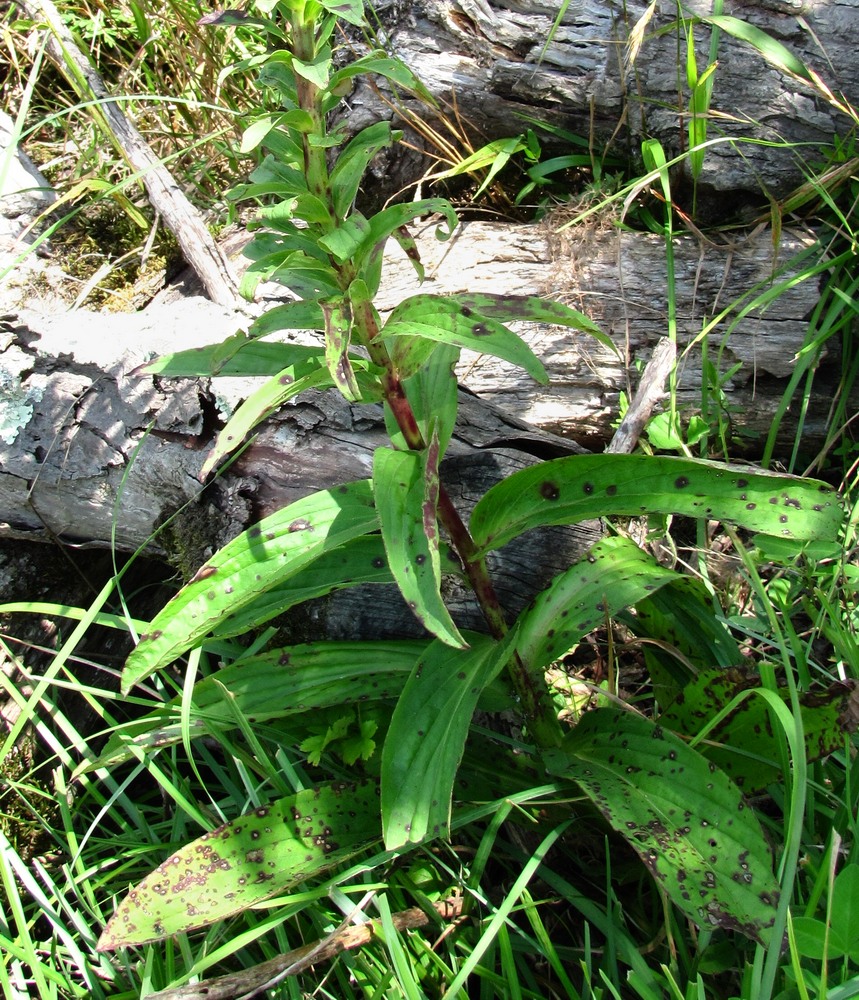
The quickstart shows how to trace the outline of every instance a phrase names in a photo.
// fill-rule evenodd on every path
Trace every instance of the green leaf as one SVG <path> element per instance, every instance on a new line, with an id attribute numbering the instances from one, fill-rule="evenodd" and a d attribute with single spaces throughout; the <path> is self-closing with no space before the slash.
<path id="1" fill-rule="evenodd" d="M 99 952 L 137 946 L 202 927 L 231 916 L 321 874 L 361 851 L 379 837 L 379 806 L 376 782 L 366 781 L 359 784 L 333 783 L 304 790 L 261 807 L 200 837 L 167 859 L 124 898 L 97 942 Z"/>
<path id="2" fill-rule="evenodd" d="M 726 718 L 710 731 L 698 749 L 724 771 L 747 794 L 761 791 L 778 779 L 781 772 L 780 747 L 783 743 L 783 735 L 774 733 L 766 701 L 752 694 L 762 686 L 760 675 L 736 669 L 702 670 L 683 687 L 676 700 L 660 714 L 660 723 L 680 733 L 696 738 L 705 725 L 737 698 L 739 703 Z M 809 761 L 819 760 L 844 746 L 847 720 L 854 717 L 859 706 L 859 693 L 854 683 L 836 682 L 828 687 L 798 694 L 806 756 Z M 786 688 L 776 693 L 789 706 L 791 698 Z"/>
<path id="3" fill-rule="evenodd" d="M 444 455 L 454 430 L 458 408 L 458 385 L 455 369 L 460 353 L 458 348 L 433 343 L 433 353 L 429 359 L 425 359 L 415 374 L 403 380 L 403 387 L 424 439 L 429 440 L 434 433 L 438 435 L 440 458 Z M 386 426 L 394 448 L 407 451 L 407 444 L 389 406 L 385 405 Z M 411 343 L 421 343 L 414 339 Z"/>
<path id="4" fill-rule="evenodd" d="M 183 710 L 192 737 L 223 729 L 235 729 L 237 717 L 244 717 L 253 726 L 295 715 L 314 715 L 329 708 L 383 701 L 398 697 L 410 673 L 427 648 L 430 640 L 363 640 L 310 643 L 274 649 L 221 667 L 213 674 L 196 682 L 186 703 L 181 696 L 114 732 L 97 760 L 86 767 L 115 766 L 144 751 L 148 752 L 182 741 Z"/>
<path id="5" fill-rule="evenodd" d="M 430 645 L 415 667 L 397 703 L 383 748 L 381 777 L 383 830 L 386 848 L 392 850 L 408 843 L 418 843 L 430 837 L 445 837 L 449 834 L 453 786 L 473 714 L 482 690 L 509 659 L 514 631 L 499 643 L 486 637 L 469 633 L 470 649 L 454 650 L 437 640 Z"/>
<path id="6" fill-rule="evenodd" d="M 295 606 L 345 588 L 361 584 L 393 584 L 393 578 L 388 567 L 382 538 L 378 535 L 368 535 L 352 539 L 336 549 L 323 555 L 279 586 L 273 587 L 240 611 L 226 618 L 213 629 L 213 636 L 223 638 L 243 634 Z M 458 560 L 446 547 L 445 564 L 452 573 L 458 568 Z"/>
<path id="7" fill-rule="evenodd" d="M 260 281 L 276 281 L 288 288 L 301 298 L 314 299 L 324 295 L 336 295 L 340 291 L 336 272 L 327 261 L 320 261 L 310 254 L 300 250 L 285 249 L 277 251 L 254 261 L 247 269 L 242 279 L 240 287 L 241 294 L 246 297 L 251 297 Z"/>
<path id="8" fill-rule="evenodd" d="M 312 62 L 305 62 L 293 55 L 292 66 L 295 73 L 321 89 L 325 88 L 329 81 L 332 63 L 330 47 L 326 45 L 317 53 Z"/>
<path id="9" fill-rule="evenodd" d="M 369 219 L 362 239 L 354 246 L 350 255 L 355 266 L 360 269 L 364 268 L 373 255 L 378 252 L 388 238 L 395 234 L 399 234 L 403 227 L 416 218 L 434 214 L 443 215 L 448 227 L 446 232 L 440 225 L 435 232 L 440 241 L 449 239 L 457 223 L 457 215 L 448 200 L 436 198 L 412 203 L 397 204 L 384 209 Z"/>
<path id="10" fill-rule="evenodd" d="M 437 107 L 435 99 L 418 78 L 401 60 L 389 57 L 383 50 L 377 50 L 352 62 L 331 75 L 328 91 L 337 98 L 343 93 L 343 85 L 358 76 L 366 74 L 379 75 L 412 92 L 431 107 Z"/>
<path id="11" fill-rule="evenodd" d="M 364 129 L 355 136 L 340 153 L 330 175 L 331 194 L 336 215 L 340 218 L 345 217 L 351 208 L 370 161 L 382 149 L 388 146 L 402 136 L 402 132 L 393 132 L 389 122 L 383 121 L 374 124 Z"/>
<path id="12" fill-rule="evenodd" d="M 543 668 L 566 653 L 583 637 L 618 611 L 635 603 L 680 575 L 660 565 L 631 541 L 622 537 L 610 537 L 596 543 L 585 558 L 556 577 L 552 582 L 519 617 L 516 650 L 531 670 Z"/>
<path id="13" fill-rule="evenodd" d="M 373 489 L 390 569 L 404 599 L 417 618 L 425 628 L 450 646 L 463 647 L 465 642 L 457 629 L 441 596 L 440 542 L 436 513 L 438 498 L 438 443 L 436 439 L 424 453 L 378 448 L 374 454 L 373 473 Z"/>
<path id="14" fill-rule="evenodd" d="M 230 338 L 223 343 L 167 354 L 141 366 L 132 374 L 161 375 L 167 377 L 265 376 L 292 367 L 298 368 L 310 364 L 320 368 L 324 363 L 324 356 L 318 347 L 281 343 L 264 343 L 243 334 L 236 338 Z"/>
<path id="15" fill-rule="evenodd" d="M 332 379 L 327 369 L 319 367 L 314 359 L 284 369 L 251 394 L 236 410 L 219 433 L 214 446 L 208 455 L 200 471 L 200 477 L 203 481 L 224 458 L 242 444 L 251 430 L 258 424 L 274 413 L 289 399 L 310 388 L 326 388 L 332 384 Z"/>
<path id="16" fill-rule="evenodd" d="M 670 457 L 603 454 L 560 458 L 517 472 L 488 491 L 476 506 L 471 518 L 471 533 L 480 551 L 496 549 L 534 526 L 576 523 L 590 517 L 614 515 L 638 516 L 652 513 L 675 514 L 732 522 L 757 532 L 801 539 L 836 538 L 843 521 L 838 495 L 828 484 L 814 480 L 749 471 L 717 463 Z"/>
<path id="17" fill-rule="evenodd" d="M 324 325 L 324 317 L 318 302 L 314 300 L 303 300 L 276 305 L 254 321 L 248 331 L 249 336 L 256 337 L 263 337 L 279 331 L 288 329 L 307 330 L 321 330 Z"/>
<path id="18" fill-rule="evenodd" d="M 271 515 L 238 536 L 212 557 L 154 619 L 127 660 L 122 676 L 122 690 L 126 691 L 149 674 L 171 662 L 217 626 L 222 619 L 252 603 L 260 594 L 282 583 L 309 565 L 318 557 L 351 539 L 378 529 L 369 481 L 358 481 L 330 490 L 316 492 Z"/>
<path id="19" fill-rule="evenodd" d="M 460 293 L 454 297 L 460 304 L 484 316 L 505 322 L 518 321 L 544 323 L 578 330 L 589 334 L 614 354 L 619 354 L 618 349 L 613 340 L 599 329 L 590 318 L 580 311 L 556 301 L 536 296 L 503 295 L 483 293 Z"/>
<path id="20" fill-rule="evenodd" d="M 364 18 L 364 7 L 363 0 L 318 0 L 321 7 L 338 17 L 356 26 L 361 26 L 365 23 Z"/>
<path id="21" fill-rule="evenodd" d="M 666 729 L 632 713 L 605 707 L 585 714 L 559 750 L 544 752 L 548 771 L 576 780 L 613 828 L 623 835 L 647 866 L 661 888 L 682 912 L 702 927 L 719 927 L 736 930 L 765 945 L 775 917 L 780 890 L 772 872 L 772 856 L 755 815 L 745 804 L 736 786 L 712 764 Z"/>
<path id="22" fill-rule="evenodd" d="M 728 34 L 751 45 L 775 68 L 792 75 L 797 76 L 809 82 L 813 82 L 813 78 L 804 63 L 783 44 L 759 28 L 744 20 L 726 15 L 701 16 L 703 22 L 722 29 Z"/>
<path id="23" fill-rule="evenodd" d="M 418 337 L 498 357 L 524 369 L 538 382 L 545 383 L 549 380 L 544 367 L 524 341 L 502 324 L 462 303 L 459 296 L 439 296 L 420 294 L 402 301 L 390 314 L 382 332 L 385 338 L 393 341 L 396 350 L 396 337 Z"/>

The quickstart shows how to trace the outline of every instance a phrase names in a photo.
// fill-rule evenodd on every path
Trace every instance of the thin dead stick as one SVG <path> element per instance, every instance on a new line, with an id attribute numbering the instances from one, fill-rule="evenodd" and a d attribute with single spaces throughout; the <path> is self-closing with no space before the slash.
<path id="1" fill-rule="evenodd" d="M 170 173 L 155 155 L 141 134 L 108 92 L 103 80 L 77 45 L 61 18 L 52 0 L 17 0 L 19 6 L 29 18 L 46 24 L 52 36 L 47 41 L 46 52 L 84 101 L 96 101 L 117 146 L 134 171 L 139 172 L 153 208 L 160 213 L 169 229 L 174 233 L 184 256 L 200 278 L 210 298 L 216 303 L 234 309 L 239 305 L 237 284 L 232 267 L 207 229 L 199 213 L 185 196 Z"/>
<path id="2" fill-rule="evenodd" d="M 676 357 L 676 346 L 667 336 L 655 345 L 651 358 L 645 368 L 636 391 L 625 415 L 611 441 L 605 449 L 606 453 L 631 454 L 649 418 L 656 403 L 663 397 L 665 381 Z"/>
<path id="3" fill-rule="evenodd" d="M 373 919 L 356 926 L 339 927 L 335 933 L 320 941 L 278 956 L 244 971 L 203 981 L 199 983 L 149 994 L 149 1000 L 234 1000 L 238 997 L 250 997 L 282 978 L 285 971 L 294 976 L 310 966 L 333 958 L 344 951 L 357 949 L 369 943 L 382 929 L 381 920 Z M 431 918 L 422 910 L 417 907 L 392 915 L 393 926 L 399 932 L 428 925 Z M 454 897 L 434 904 L 434 909 L 443 919 L 453 921 L 461 916 L 463 904 L 463 897 Z"/>

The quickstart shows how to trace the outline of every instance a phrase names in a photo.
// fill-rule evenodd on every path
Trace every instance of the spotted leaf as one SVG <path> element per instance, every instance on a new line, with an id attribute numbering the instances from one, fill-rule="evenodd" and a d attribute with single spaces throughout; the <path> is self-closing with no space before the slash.
<path id="1" fill-rule="evenodd" d="M 369 481 L 358 481 L 308 496 L 271 515 L 235 538 L 211 558 L 154 619 L 127 660 L 122 677 L 123 691 L 191 648 L 228 616 L 246 607 L 271 588 L 280 585 L 312 563 L 316 558 L 354 538 L 375 530 L 378 526 Z"/>
<path id="2" fill-rule="evenodd" d="M 638 715 L 606 707 L 586 714 L 558 750 L 545 751 L 547 770 L 575 780 L 615 830 L 623 835 L 646 865 L 662 890 L 688 917 L 701 926 L 733 929 L 765 944 L 774 921 L 780 890 L 772 872 L 772 855 L 753 811 L 746 806 L 738 789 L 724 773 L 666 729 Z"/>
<path id="3" fill-rule="evenodd" d="M 397 348 L 397 338 L 423 338 L 497 357 L 524 369 L 538 382 L 545 383 L 549 379 L 542 364 L 523 340 L 496 319 L 460 302 L 458 297 L 420 294 L 406 299 L 392 311 L 382 331 L 385 338 L 393 342 L 394 353 L 402 353 L 402 348 Z"/>
<path id="4" fill-rule="evenodd" d="M 97 947 L 100 951 L 137 946 L 199 928 L 229 917 L 334 867 L 380 837 L 379 798 L 375 782 L 367 781 L 357 785 L 334 783 L 309 789 L 265 805 L 206 834 L 168 858 L 124 898 L 101 935 Z"/>
<path id="5" fill-rule="evenodd" d="M 438 496 L 438 460 L 439 444 L 437 438 L 424 453 L 380 448 L 374 453 L 373 488 L 389 565 L 393 576 L 406 603 L 425 628 L 451 646 L 462 647 L 466 645 L 455 625 L 440 593 L 441 575 L 439 530 L 436 515 Z"/>
<path id="6" fill-rule="evenodd" d="M 769 784 L 780 779 L 783 735 L 773 731 L 770 710 L 765 700 L 753 693 L 762 686 L 760 674 L 735 669 L 713 670 L 702 670 L 686 684 L 674 702 L 660 716 L 660 723 L 691 737 L 698 736 L 704 725 L 737 698 L 736 708 L 709 733 L 699 749 L 710 760 L 716 763 L 747 794 L 763 790 Z M 798 693 L 798 699 L 806 754 L 809 761 L 818 760 L 844 747 L 845 733 L 853 731 L 859 718 L 859 688 L 854 680 L 836 682 L 827 687 Z M 790 707 L 789 691 L 785 687 L 777 695 Z"/>
<path id="7" fill-rule="evenodd" d="M 531 670 L 544 667 L 567 652 L 581 638 L 619 610 L 632 604 L 680 575 L 658 564 L 630 540 L 620 537 L 610 537 L 595 544 L 586 557 L 558 576 L 518 618 L 519 634 L 516 649 Z"/>
<path id="8" fill-rule="evenodd" d="M 470 524 L 475 542 L 483 552 L 500 547 L 523 532 L 537 526 L 575 523 L 588 518 L 607 515 L 637 516 L 652 513 L 677 514 L 728 521 L 762 533 L 802 539 L 836 537 L 843 520 L 837 493 L 827 484 L 814 480 L 738 469 L 716 463 L 679 458 L 638 455 L 603 454 L 572 456 L 549 461 L 517 472 L 488 491 L 474 509 Z"/>

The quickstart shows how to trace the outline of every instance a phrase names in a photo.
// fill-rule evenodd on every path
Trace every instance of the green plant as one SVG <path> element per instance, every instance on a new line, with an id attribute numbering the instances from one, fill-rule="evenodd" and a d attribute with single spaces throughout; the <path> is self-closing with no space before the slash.
<path id="1" fill-rule="evenodd" d="M 568 325 L 602 338 L 586 317 L 557 303 L 508 295 L 411 296 L 383 321 L 374 307 L 385 241 L 397 239 L 422 273 L 406 223 L 434 211 L 453 227 L 453 209 L 441 198 L 388 207 L 367 219 L 354 204 L 368 163 L 398 135 L 382 122 L 350 138 L 328 131 L 326 117 L 359 73 L 378 73 L 415 90 L 420 86 L 404 65 L 377 51 L 335 68 L 331 43 L 338 19 L 361 24 L 361 1 L 299 0 L 257 5 L 289 47 L 272 50 L 261 64 L 261 83 L 276 90 L 281 108 L 255 118 L 244 141 L 269 153 L 235 198 L 272 198 L 252 247 L 247 293 L 262 279 L 278 280 L 298 296 L 211 351 L 171 355 L 147 368 L 162 375 L 271 374 L 224 430 L 206 468 L 212 470 L 263 416 L 305 388 L 336 387 L 350 402 L 383 402 L 392 446 L 377 449 L 372 478 L 312 494 L 263 520 L 212 557 L 146 629 L 122 673 L 126 692 L 192 650 L 184 694 L 112 737 L 101 764 L 238 728 L 253 747 L 257 725 L 279 725 L 285 746 L 305 745 L 324 766 L 313 787 L 298 787 L 208 831 L 168 859 L 124 899 L 101 938 L 101 949 L 139 945 L 226 918 L 343 864 L 381 840 L 386 852 L 404 852 L 448 835 L 468 813 L 466 786 L 491 800 L 516 790 L 514 758 L 488 784 L 475 773 L 467 746 L 475 708 L 515 710 L 525 727 L 535 780 L 548 770 L 568 818 L 545 836 L 540 858 L 577 814 L 562 803 L 575 787 L 631 845 L 679 911 L 699 923 L 732 928 L 765 943 L 780 911 L 779 888 L 758 821 L 726 774 L 665 725 L 610 707 L 594 711 L 564 734 L 543 672 L 595 626 L 680 580 L 624 537 L 606 538 L 557 579 L 509 627 L 494 588 L 485 556 L 530 528 L 600 516 L 657 513 L 726 519 L 756 531 L 797 539 L 836 538 L 842 518 L 836 496 L 824 483 L 734 470 L 708 463 L 643 456 L 582 456 L 543 463 L 501 481 L 478 502 L 467 527 L 444 487 L 441 462 L 457 416 L 454 364 L 462 347 L 493 353 L 544 379 L 541 363 L 503 323 L 518 318 Z M 356 582 L 394 581 L 430 638 L 403 642 L 315 642 L 249 655 L 194 682 L 202 651 L 266 622 L 289 606 Z M 486 635 L 460 631 L 444 603 L 440 578 L 452 567 L 467 579 L 488 623 Z M 389 721 L 380 712 L 338 762 L 327 752 L 372 703 L 396 703 Z M 324 348 L 267 342 L 270 334 L 296 328 L 324 330 Z M 707 596 L 691 592 L 675 603 L 701 619 Z M 457 989 L 480 960 L 477 951 L 454 979 Z M 314 718 L 321 709 L 334 711 L 322 739 Z M 715 711 L 714 725 L 736 706 L 738 696 Z M 500 915 L 485 946 L 504 926 Z"/>

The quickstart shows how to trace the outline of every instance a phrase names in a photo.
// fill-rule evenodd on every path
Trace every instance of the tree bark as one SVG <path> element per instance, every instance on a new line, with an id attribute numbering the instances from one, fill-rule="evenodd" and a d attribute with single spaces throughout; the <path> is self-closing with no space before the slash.
<path id="1" fill-rule="evenodd" d="M 564 128 L 589 141 L 597 160 L 605 145 L 625 159 L 637 159 L 642 138 L 658 138 L 670 157 L 688 150 L 690 93 L 685 77 L 685 32 L 675 27 L 678 8 L 673 0 L 657 0 L 651 19 L 647 0 L 571 0 L 556 31 L 553 27 L 560 5 L 539 0 L 425 0 L 411 5 L 394 0 L 380 5 L 392 46 L 442 104 L 442 114 L 431 122 L 444 138 L 456 142 L 446 121 L 474 143 L 519 133 L 536 121 Z M 753 47 L 723 32 L 718 40 L 711 108 L 707 120 L 707 138 L 721 141 L 707 150 L 698 184 L 698 219 L 735 217 L 745 202 L 756 206 L 769 195 L 779 197 L 806 180 L 805 165 L 816 146 L 830 146 L 833 135 L 849 133 L 855 123 L 811 84 L 769 64 Z M 724 0 L 723 12 L 768 33 L 854 106 L 859 100 L 859 65 L 855 57 L 855 30 L 859 0 Z M 379 103 L 371 87 L 359 86 L 349 102 L 349 119 L 356 128 L 379 116 Z M 690 24 L 699 74 L 708 65 L 711 31 L 705 23 Z M 714 13 L 713 0 L 691 0 L 682 7 L 687 16 Z M 421 136 L 428 109 L 414 104 L 412 123 Z M 682 183 L 692 186 L 687 164 L 675 171 L 676 195 Z M 582 152 L 560 143 L 541 133 L 549 149 Z M 641 28 L 641 44 L 636 54 L 630 39 Z"/>
<path id="2" fill-rule="evenodd" d="M 75 322 L 22 310 L 0 338 L 0 368 L 19 385 L 4 414 L 5 440 L 0 436 L 0 517 L 8 536 L 49 538 L 135 550 L 171 514 L 200 493 L 198 474 L 219 427 L 259 382 L 253 379 L 168 380 L 132 375 L 133 369 L 156 354 L 222 340 L 247 324 L 247 318 L 200 299 L 163 301 L 138 315 L 75 314 Z M 462 290 L 554 295 L 585 311 L 614 340 L 617 354 L 581 333 L 536 323 L 521 331 L 549 372 L 549 386 L 538 386 L 513 367 L 486 356 L 463 357 L 459 372 L 463 393 L 460 427 L 450 455 L 468 464 L 487 448 L 507 448 L 544 458 L 583 446 L 601 450 L 612 436 L 622 391 L 631 399 L 639 378 L 638 371 L 667 333 L 667 303 L 657 278 L 665 250 L 661 241 L 649 235 L 592 230 L 561 242 L 544 226 L 513 227 L 470 222 L 448 244 L 437 241 L 432 223 L 416 236 L 429 275 L 422 291 L 446 293 Z M 333 394 L 306 394 L 262 426 L 250 445 L 195 507 L 205 545 L 217 546 L 253 520 L 311 491 L 369 474 L 373 449 L 386 441 L 378 407 L 352 408 Z M 733 326 L 717 325 L 710 334 L 710 359 L 730 376 L 722 387 L 733 431 L 753 442 L 767 431 L 806 335 L 806 317 L 816 301 L 814 282 L 802 282 L 775 298 L 767 311 L 752 311 Z M 675 241 L 677 346 L 681 361 L 677 398 L 682 413 L 698 406 L 701 398 L 701 350 L 695 342 L 708 318 L 752 288 L 768 288 L 774 265 L 769 237 L 762 234 L 730 247 L 704 247 L 688 236 Z M 825 438 L 827 411 L 841 372 L 838 346 L 831 340 L 818 368 L 815 392 L 804 418 L 803 442 L 814 450 Z M 419 288 L 404 257 L 389 257 L 381 305 L 388 308 Z M 805 246 L 801 236 L 784 234 L 777 258 L 785 263 Z M 788 413 L 782 430 L 785 442 L 797 431 L 797 414 Z M 788 262 L 783 281 L 795 271 Z"/>

